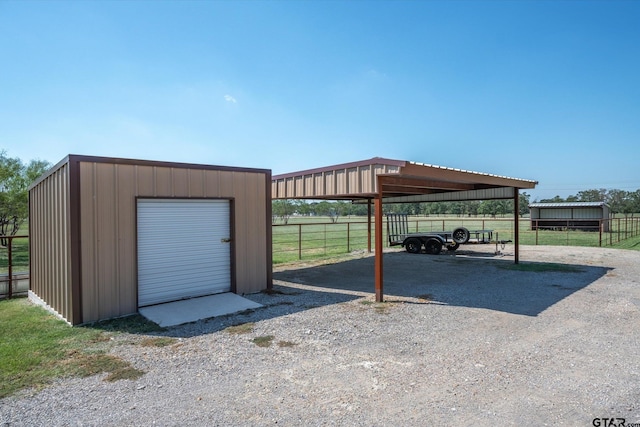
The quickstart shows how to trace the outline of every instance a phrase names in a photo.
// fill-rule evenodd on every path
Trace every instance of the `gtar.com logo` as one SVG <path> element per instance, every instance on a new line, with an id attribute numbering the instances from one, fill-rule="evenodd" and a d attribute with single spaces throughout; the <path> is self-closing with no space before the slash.
<path id="1" fill-rule="evenodd" d="M 592 423 L 594 427 L 626 427 L 625 422 L 627 421 L 623 418 L 594 418 Z"/>

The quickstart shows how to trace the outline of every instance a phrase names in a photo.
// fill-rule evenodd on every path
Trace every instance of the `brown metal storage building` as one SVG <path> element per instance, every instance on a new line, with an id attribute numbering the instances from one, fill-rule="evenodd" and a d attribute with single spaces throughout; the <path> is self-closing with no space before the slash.
<path id="1" fill-rule="evenodd" d="M 30 281 L 30 298 L 45 305 L 73 325 L 137 313 L 140 306 L 228 291 L 243 294 L 257 292 L 272 285 L 271 174 L 271 170 L 69 155 L 36 181 L 29 189 Z"/>

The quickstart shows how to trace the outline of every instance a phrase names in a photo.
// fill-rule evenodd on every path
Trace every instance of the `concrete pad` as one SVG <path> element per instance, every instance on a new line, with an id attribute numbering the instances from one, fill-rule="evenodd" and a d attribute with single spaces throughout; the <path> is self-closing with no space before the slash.
<path id="1" fill-rule="evenodd" d="M 172 302 L 145 307 L 139 309 L 139 313 L 146 318 L 156 323 L 162 327 L 174 326 L 209 318 L 262 307 L 262 305 L 242 297 L 242 296 L 232 293 L 222 293 L 213 295 Z"/>

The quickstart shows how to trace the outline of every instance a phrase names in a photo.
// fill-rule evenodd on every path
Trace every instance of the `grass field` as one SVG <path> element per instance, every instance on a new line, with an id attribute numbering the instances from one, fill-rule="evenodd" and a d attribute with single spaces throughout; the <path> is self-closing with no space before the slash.
<path id="1" fill-rule="evenodd" d="M 83 377 L 106 372 L 105 381 L 115 381 L 121 379 L 133 379 L 143 376 L 143 372 L 132 367 L 128 362 L 108 354 L 108 350 L 112 343 L 111 338 L 120 331 L 137 332 L 148 332 L 160 330 L 158 326 L 139 316 L 104 322 L 91 326 L 70 328 L 65 322 L 56 318 L 42 308 L 34 305 L 24 298 L 0 300 L 0 360 L 2 364 L 0 370 L 0 399 L 27 388 L 39 388 L 49 384 L 54 378 L 77 376 Z M 139 345 L 156 346 L 166 345 L 166 338 L 155 341 L 144 341 Z"/>
<path id="2" fill-rule="evenodd" d="M 340 218 L 337 223 L 332 223 L 328 217 L 291 217 L 286 225 L 276 223 L 273 228 L 273 260 L 274 264 L 334 256 L 367 249 L 367 226 L 366 219 L 361 217 Z M 640 236 L 630 237 L 629 229 L 625 240 L 624 228 L 620 234 L 615 229 L 613 233 L 600 233 L 596 231 L 563 230 L 559 231 L 545 230 L 534 231 L 530 229 L 530 222 L 528 218 L 519 220 L 521 245 L 581 246 L 590 247 L 607 247 L 640 250 Z M 509 218 L 437 218 L 413 217 L 409 220 L 409 232 L 419 232 L 450 231 L 460 226 L 473 230 L 492 229 L 494 240 L 514 240 L 513 220 Z M 383 241 L 387 241 L 385 225 Z"/>
<path id="3" fill-rule="evenodd" d="M 13 268 L 15 272 L 28 271 L 29 267 L 28 238 L 13 238 L 12 252 Z M 8 270 L 8 252 L 6 248 L 0 248 L 0 273 L 6 273 Z"/>

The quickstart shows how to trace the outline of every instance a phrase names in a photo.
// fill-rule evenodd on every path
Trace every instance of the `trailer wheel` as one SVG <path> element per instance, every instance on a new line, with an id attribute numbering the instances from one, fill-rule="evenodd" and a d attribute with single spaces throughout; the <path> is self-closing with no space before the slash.
<path id="1" fill-rule="evenodd" d="M 447 250 L 452 252 L 457 250 L 460 246 L 460 244 L 456 242 L 451 242 L 446 245 Z"/>
<path id="2" fill-rule="evenodd" d="M 416 254 L 421 252 L 422 243 L 421 243 L 420 239 L 416 238 L 410 238 L 405 241 L 405 248 L 407 252 Z"/>
<path id="3" fill-rule="evenodd" d="M 436 255 L 440 253 L 442 249 L 442 242 L 437 239 L 433 238 L 426 241 L 425 246 L 426 253 L 433 255 Z"/>
<path id="4" fill-rule="evenodd" d="M 463 227 L 460 227 L 453 230 L 452 234 L 452 238 L 456 243 L 460 244 L 464 244 L 468 242 L 470 238 L 470 235 L 469 230 Z"/>

